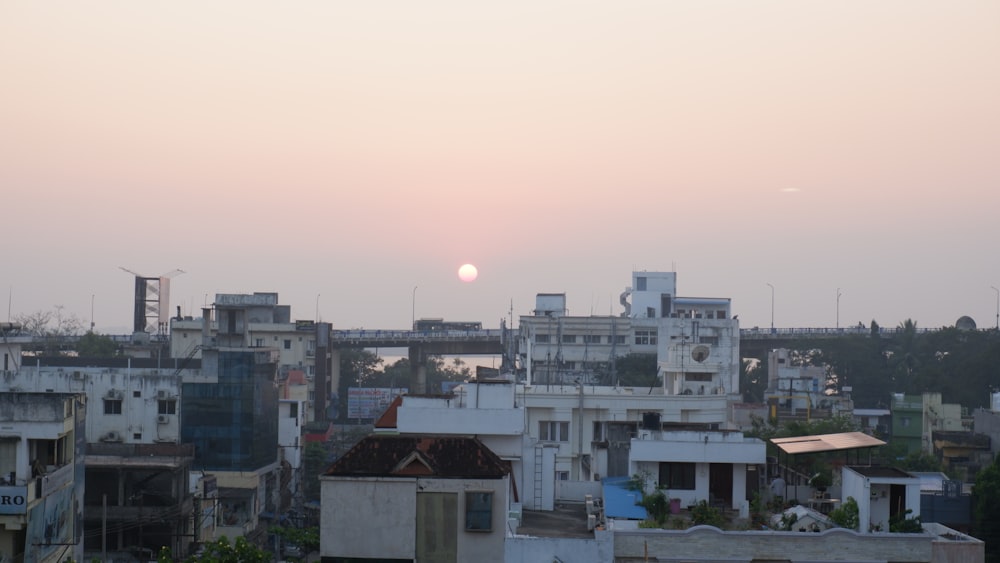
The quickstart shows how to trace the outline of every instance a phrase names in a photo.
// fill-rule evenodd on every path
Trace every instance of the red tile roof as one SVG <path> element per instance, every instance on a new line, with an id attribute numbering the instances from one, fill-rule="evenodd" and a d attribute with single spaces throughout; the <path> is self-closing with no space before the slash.
<path id="1" fill-rule="evenodd" d="M 476 438 L 452 436 L 404 436 L 372 435 L 363 439 L 327 469 L 324 474 L 334 476 L 432 476 L 442 478 L 477 478 L 498 479 L 509 473 L 509 466 Z"/>

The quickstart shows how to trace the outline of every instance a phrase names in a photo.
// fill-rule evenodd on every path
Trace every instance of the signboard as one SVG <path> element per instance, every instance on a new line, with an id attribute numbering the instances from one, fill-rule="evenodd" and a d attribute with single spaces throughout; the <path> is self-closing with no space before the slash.
<path id="1" fill-rule="evenodd" d="M 0 515 L 21 515 L 26 514 L 27 500 L 27 486 L 0 486 Z"/>
<path id="2" fill-rule="evenodd" d="M 381 416 L 394 398 L 408 392 L 408 388 L 359 388 L 351 387 L 348 391 L 348 419 L 374 419 Z"/>
<path id="3" fill-rule="evenodd" d="M 251 295 L 247 294 L 216 294 L 215 299 L 215 304 L 222 306 L 272 306 L 277 305 L 277 294 L 273 293 L 256 293 Z"/>

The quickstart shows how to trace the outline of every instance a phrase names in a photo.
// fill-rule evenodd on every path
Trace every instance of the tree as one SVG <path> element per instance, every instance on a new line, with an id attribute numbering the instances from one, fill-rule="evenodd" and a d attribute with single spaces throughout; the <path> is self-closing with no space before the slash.
<path id="1" fill-rule="evenodd" d="M 987 561 L 1000 561 L 1000 455 L 992 462 L 992 464 L 982 469 L 976 477 L 973 489 L 974 509 L 974 522 L 975 536 L 985 542 L 985 553 Z"/>
<path id="2" fill-rule="evenodd" d="M 318 550 L 320 546 L 319 527 L 297 528 L 280 526 L 269 528 L 270 532 L 280 537 L 287 543 L 293 544 L 302 548 L 303 553 L 309 553 Z"/>
<path id="3" fill-rule="evenodd" d="M 326 449 L 322 444 L 315 442 L 310 442 L 306 444 L 304 452 L 304 464 L 303 469 L 304 489 L 304 493 L 306 500 L 320 500 L 320 495 L 321 487 L 319 477 L 326 469 L 328 464 L 328 453 Z"/>
<path id="4" fill-rule="evenodd" d="M 762 403 L 768 382 L 767 363 L 754 359 L 745 359 L 741 362 L 740 381 L 740 389 L 743 394 L 743 401 L 749 403 Z"/>
<path id="5" fill-rule="evenodd" d="M 271 554 L 249 543 L 243 536 L 236 538 L 235 542 L 231 544 L 227 538 L 223 537 L 218 540 L 203 543 L 201 554 L 183 559 L 184 563 L 271 563 Z M 174 559 L 169 548 L 163 547 L 158 555 L 157 559 L 158 563 L 172 563 Z"/>
<path id="6" fill-rule="evenodd" d="M 63 305 L 57 305 L 52 310 L 44 311 L 40 310 L 32 313 L 15 315 L 12 320 L 22 326 L 22 332 L 37 337 L 52 337 L 78 335 L 82 330 L 83 324 L 82 320 L 72 314 L 65 313 Z"/>
<path id="7" fill-rule="evenodd" d="M 116 356 L 119 350 L 117 344 L 108 336 L 102 335 L 89 331 L 81 337 L 77 343 L 77 352 L 79 356 L 90 358 L 103 358 Z"/>

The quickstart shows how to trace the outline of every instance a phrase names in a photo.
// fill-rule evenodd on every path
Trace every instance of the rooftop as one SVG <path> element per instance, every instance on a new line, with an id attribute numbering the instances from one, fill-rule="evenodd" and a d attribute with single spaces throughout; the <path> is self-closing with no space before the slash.
<path id="1" fill-rule="evenodd" d="M 372 435 L 363 439 L 326 470 L 325 475 L 334 476 L 385 476 L 416 477 L 421 476 L 445 478 L 501 478 L 508 474 L 507 466 L 497 455 L 476 438 L 455 436 L 416 436 Z"/>

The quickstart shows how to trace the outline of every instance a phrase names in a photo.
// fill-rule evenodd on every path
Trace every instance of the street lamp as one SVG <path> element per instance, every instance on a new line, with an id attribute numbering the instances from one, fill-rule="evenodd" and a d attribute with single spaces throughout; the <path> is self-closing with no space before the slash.
<path id="1" fill-rule="evenodd" d="M 412 331 L 415 324 L 415 296 L 418 286 L 414 286 L 412 291 L 411 306 L 411 329 Z"/>
<path id="2" fill-rule="evenodd" d="M 771 290 L 771 324 L 770 326 L 772 334 L 774 331 L 774 296 L 775 288 L 771 283 L 767 283 Z"/>
<path id="3" fill-rule="evenodd" d="M 996 316 L 996 328 L 1000 331 L 1000 289 L 994 286 L 990 287 L 995 291 L 997 295 Z"/>
<path id="4" fill-rule="evenodd" d="M 836 301 L 836 328 L 839 329 L 839 304 L 840 298 L 842 294 L 840 288 L 837 288 Z"/>
<path id="5" fill-rule="evenodd" d="M 320 295 L 322 294 L 317 294 L 316 299 L 316 305 L 315 322 L 319 324 L 320 318 L 319 307 Z"/>

